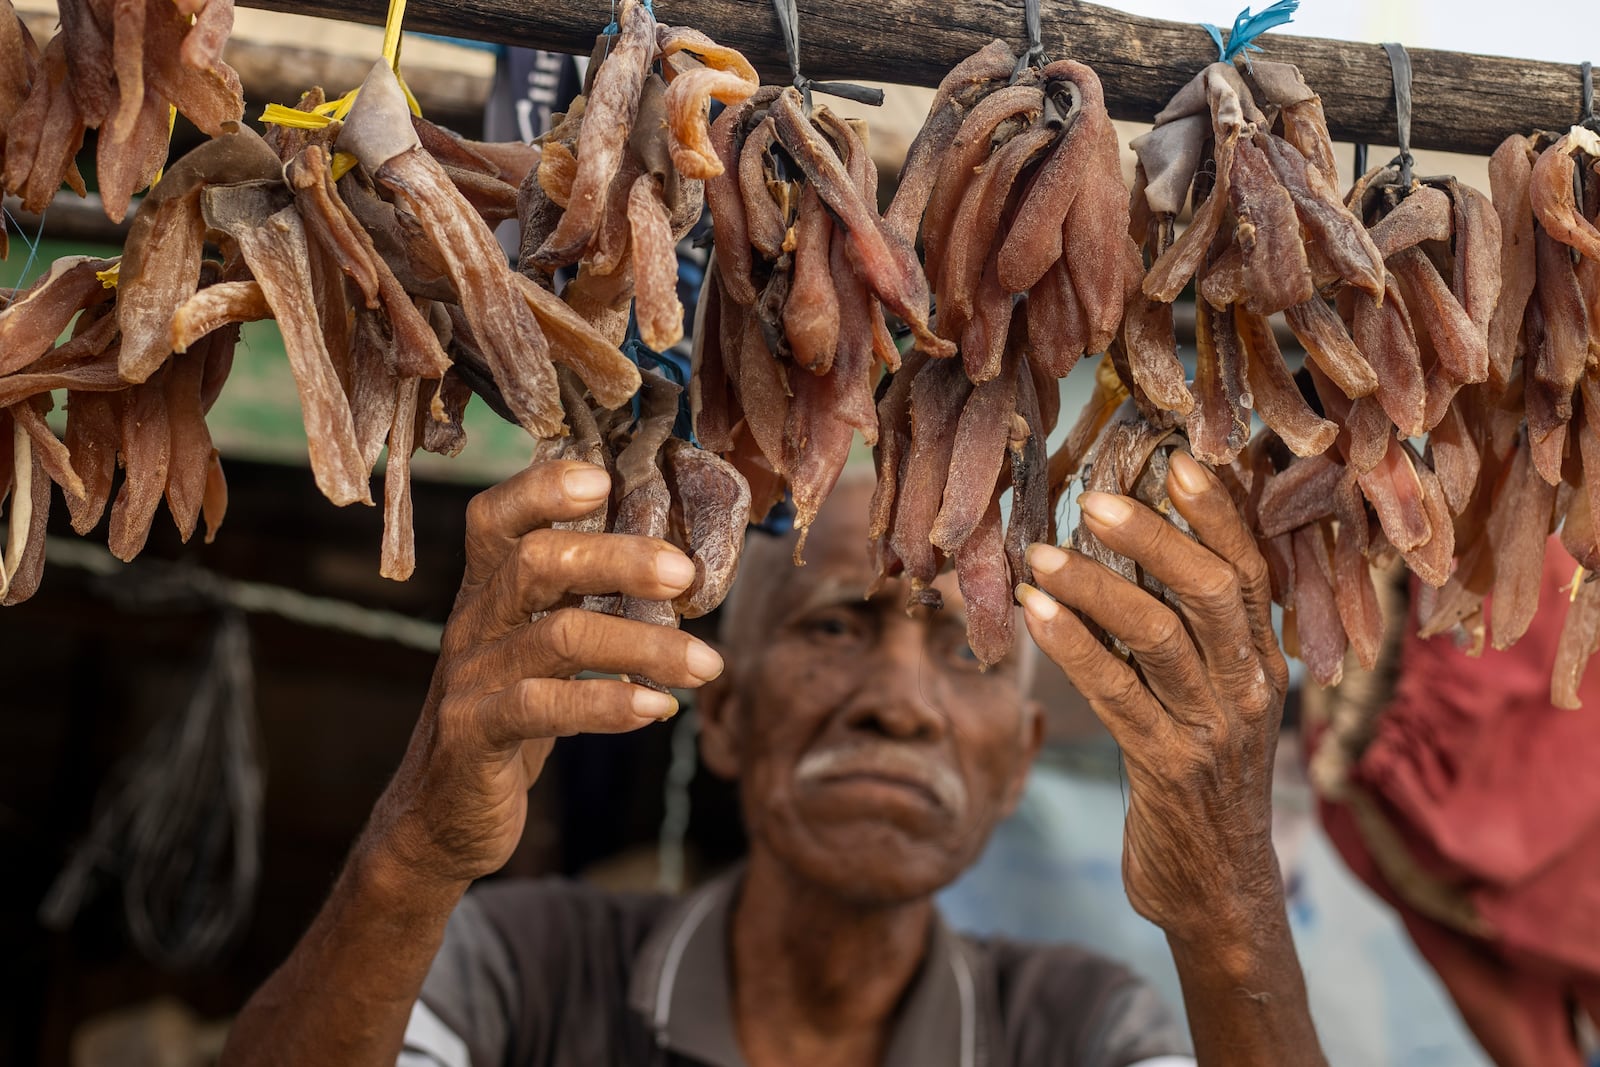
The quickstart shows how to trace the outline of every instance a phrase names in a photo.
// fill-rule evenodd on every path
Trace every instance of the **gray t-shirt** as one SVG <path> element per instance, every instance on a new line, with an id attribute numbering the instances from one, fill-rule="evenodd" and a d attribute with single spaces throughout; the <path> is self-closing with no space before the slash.
<path id="1" fill-rule="evenodd" d="M 746 1067 L 737 1044 L 731 1009 L 727 928 L 739 879 L 737 870 L 683 898 L 607 893 L 561 881 L 510 881 L 480 886 L 457 907 L 412 1017 L 399 1067 L 647 1067 Z M 1185 1036 L 1155 993 L 1125 968 L 1078 948 L 963 938 L 937 920 L 930 932 L 927 956 L 899 1011 L 884 1067 L 1035 1067 L 1192 1067 Z"/>

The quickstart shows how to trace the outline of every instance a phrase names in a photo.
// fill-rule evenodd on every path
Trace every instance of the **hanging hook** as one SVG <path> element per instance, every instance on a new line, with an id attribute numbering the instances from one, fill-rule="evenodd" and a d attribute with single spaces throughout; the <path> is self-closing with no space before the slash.
<path id="1" fill-rule="evenodd" d="M 1018 57 L 1016 66 L 1010 80 L 1010 84 L 1015 84 L 1029 67 L 1038 68 L 1048 65 L 1050 60 L 1044 49 L 1042 39 L 1041 0 L 1024 0 L 1025 23 L 1028 40 L 1027 49 Z"/>
<path id="2" fill-rule="evenodd" d="M 1580 125 L 1592 131 L 1600 132 L 1600 116 L 1596 116 L 1592 62 L 1586 60 L 1580 64 L 1581 88 L 1581 112 Z"/>
<path id="3" fill-rule="evenodd" d="M 820 92 L 871 106 L 881 106 L 885 97 L 882 90 L 850 83 L 813 81 L 801 74 L 799 52 L 800 48 L 799 17 L 795 0 L 773 0 L 773 5 L 783 37 L 794 86 L 801 94 L 807 115 L 812 111 L 812 91 Z"/>
<path id="4" fill-rule="evenodd" d="M 1414 160 L 1410 152 L 1410 142 L 1412 111 L 1411 81 L 1412 71 L 1409 55 L 1401 44 L 1390 42 L 1382 45 L 1390 60 L 1394 90 L 1398 154 L 1394 162 L 1400 166 L 1401 197 L 1411 189 Z"/>

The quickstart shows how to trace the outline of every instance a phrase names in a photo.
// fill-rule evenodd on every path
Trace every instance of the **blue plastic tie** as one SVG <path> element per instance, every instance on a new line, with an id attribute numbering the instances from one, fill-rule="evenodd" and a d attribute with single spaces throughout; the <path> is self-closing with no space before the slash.
<path id="1" fill-rule="evenodd" d="M 1261 51 L 1261 47 L 1253 43 L 1254 39 L 1269 30 L 1290 22 L 1299 5 L 1299 0 L 1281 0 L 1257 14 L 1252 15 L 1248 6 L 1237 16 L 1225 42 L 1221 31 L 1217 26 L 1207 23 L 1200 24 L 1217 44 L 1220 62 L 1228 62 L 1240 55 L 1246 55 L 1250 51 Z"/>

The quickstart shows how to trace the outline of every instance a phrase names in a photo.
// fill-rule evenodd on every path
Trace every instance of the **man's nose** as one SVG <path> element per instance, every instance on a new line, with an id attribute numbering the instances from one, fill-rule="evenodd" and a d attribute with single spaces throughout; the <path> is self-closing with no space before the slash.
<path id="1" fill-rule="evenodd" d="M 873 673 L 857 691 L 857 697 L 845 718 L 849 729 L 873 732 L 897 740 L 939 740 L 948 732 L 948 720 L 941 710 L 943 681 L 928 663 L 922 628 L 907 620 L 904 624 L 896 620 L 882 634 L 874 662 L 862 665 Z"/>

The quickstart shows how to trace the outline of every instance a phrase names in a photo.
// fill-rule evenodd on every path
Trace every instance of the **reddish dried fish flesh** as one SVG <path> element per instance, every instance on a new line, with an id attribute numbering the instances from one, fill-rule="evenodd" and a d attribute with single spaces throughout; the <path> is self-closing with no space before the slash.
<path id="1" fill-rule="evenodd" d="M 1378 390 L 1377 375 L 1337 314 L 1320 296 L 1313 296 L 1310 300 L 1285 310 L 1286 322 L 1311 359 L 1347 397 L 1356 398 L 1370 395 Z"/>
<path id="2" fill-rule="evenodd" d="M 1244 381 L 1244 356 L 1231 310 L 1214 311 L 1202 301 L 1196 305 L 1196 338 L 1198 357 L 1195 380 L 1192 389 L 1195 404 L 1188 416 L 1188 430 L 1191 447 L 1196 458 L 1211 464 L 1230 464 L 1248 441 L 1248 419 L 1249 393 Z"/>
<path id="3" fill-rule="evenodd" d="M 78 313 L 102 287 L 97 274 L 111 267 L 116 261 L 69 255 L 55 261 L 47 272 L 25 290 L 16 294 L 0 312 L 0 375 L 10 374 L 31 364 L 46 352 Z"/>
<path id="4" fill-rule="evenodd" d="M 886 225 L 908 243 L 912 242 L 934 190 L 943 154 L 947 152 L 968 113 L 983 97 L 1008 79 L 1015 69 L 1015 58 L 1004 41 L 995 40 L 962 61 L 942 79 L 931 104 L 927 118 L 907 152 L 893 200 L 884 216 Z"/>
<path id="5" fill-rule="evenodd" d="M 758 74 L 740 52 L 717 44 L 699 31 L 683 27 L 659 27 L 656 39 L 665 70 L 678 72 L 670 76 L 665 101 L 672 161 L 680 174 L 690 179 L 708 179 L 722 173 L 722 164 L 710 140 L 706 122 L 711 98 L 735 106 L 751 96 L 759 86 Z M 693 55 L 702 65 L 678 71 L 672 57 L 684 54 Z"/>
<path id="6" fill-rule="evenodd" d="M 1354 320 L 1351 332 L 1355 344 L 1377 375 L 1378 383 L 1376 394 L 1386 413 L 1405 436 L 1421 436 L 1426 430 L 1424 415 L 1426 392 L 1420 352 L 1410 318 L 1397 286 L 1392 278 L 1387 280 L 1385 296 L 1381 304 L 1366 293 L 1354 292 Z"/>
<path id="7" fill-rule="evenodd" d="M 958 584 L 964 600 L 968 643 L 983 667 L 993 666 L 1010 653 L 1015 641 L 1015 610 L 1013 604 L 1013 585 L 1002 533 L 999 498 L 995 497 L 990 502 L 976 527 L 954 556 Z"/>
<path id="8" fill-rule="evenodd" d="M 1367 499 L 1372 505 L 1387 539 L 1400 553 L 1409 553 L 1426 544 L 1434 533 L 1429 509 L 1424 498 L 1425 490 L 1409 452 L 1397 439 L 1390 436 L 1383 459 L 1370 470 L 1358 473 L 1358 483 Z"/>
<path id="9" fill-rule="evenodd" d="M 1242 139 L 1236 144 L 1228 187 L 1229 200 L 1236 220 L 1234 236 L 1243 254 L 1248 309 L 1261 314 L 1271 314 L 1304 302 L 1315 294 L 1293 200 L 1274 175 L 1264 153 L 1252 140 Z"/>
<path id="10" fill-rule="evenodd" d="M 1536 283 L 1536 257 L 1530 187 L 1535 156 L 1532 139 L 1514 134 L 1500 145 L 1490 158 L 1488 170 L 1494 204 L 1501 223 L 1500 294 L 1492 315 L 1488 339 L 1492 378 L 1497 388 L 1503 388 L 1510 380 L 1525 310 Z"/>
<path id="11" fill-rule="evenodd" d="M 1591 158 L 1600 157 L 1600 135 L 1581 127 L 1574 127 L 1572 131 L 1559 139 L 1541 154 L 1533 168 L 1530 184 L 1531 207 L 1540 225 L 1554 239 L 1573 248 L 1588 258 L 1600 260 L 1600 232 L 1577 205 L 1574 184 L 1577 153 L 1585 154 Z"/>
<path id="12" fill-rule="evenodd" d="M 1333 442 L 1339 430 L 1335 424 L 1317 415 L 1306 402 L 1285 365 L 1268 321 L 1265 317 L 1241 308 L 1235 310 L 1234 318 L 1244 350 L 1246 374 L 1254 410 L 1296 455 L 1305 456 L 1324 452 Z"/>
<path id="13" fill-rule="evenodd" d="M 1388 266 L 1401 287 L 1410 317 L 1418 331 L 1425 336 L 1437 357 L 1439 369 L 1460 383 L 1482 382 L 1488 378 L 1488 351 L 1485 333 L 1470 318 L 1426 255 L 1419 248 L 1411 247 L 1396 253 L 1388 261 Z"/>
<path id="14" fill-rule="evenodd" d="M 641 91 L 656 55 L 656 23 L 650 12 L 639 0 L 624 0 L 618 15 L 619 31 L 595 77 L 588 98 L 576 154 L 578 162 L 567 208 L 556 228 L 533 258 L 535 262 L 549 270 L 575 262 L 596 232 L 609 187 L 620 166 L 638 107 Z"/>
<path id="15" fill-rule="evenodd" d="M 203 196 L 207 223 L 235 238 L 277 319 L 300 395 L 312 470 L 319 488 L 335 505 L 371 501 L 350 412 L 316 321 L 304 312 L 316 302 L 308 271 L 309 250 L 299 214 L 291 206 L 275 211 L 277 200 L 261 183 L 208 187 Z"/>
<path id="16" fill-rule="evenodd" d="M 1333 584 L 1333 564 L 1329 557 L 1326 532 L 1321 525 L 1302 527 L 1292 535 L 1295 574 L 1294 587 L 1294 608 L 1295 630 L 1299 646 L 1299 656 L 1318 683 L 1324 686 L 1336 684 L 1341 678 L 1348 641 L 1339 612 Z"/>
<path id="17" fill-rule="evenodd" d="M 1517 450 L 1510 465 L 1502 477 L 1488 525 L 1487 535 L 1493 556 L 1494 572 L 1490 618 L 1491 641 L 1496 649 L 1506 649 L 1524 634 L 1538 607 L 1545 549 L 1554 513 L 1556 488 L 1533 474 L 1529 445 L 1525 441 Z"/>
<path id="18" fill-rule="evenodd" d="M 694 448 L 678 439 L 667 441 L 665 466 L 682 530 L 684 546 L 697 571 L 693 583 L 672 603 L 675 610 L 685 618 L 697 618 L 718 607 L 731 587 L 742 549 L 751 500 L 749 486 L 733 467 L 709 451 Z"/>

